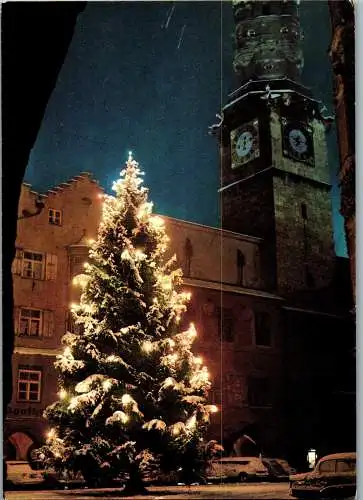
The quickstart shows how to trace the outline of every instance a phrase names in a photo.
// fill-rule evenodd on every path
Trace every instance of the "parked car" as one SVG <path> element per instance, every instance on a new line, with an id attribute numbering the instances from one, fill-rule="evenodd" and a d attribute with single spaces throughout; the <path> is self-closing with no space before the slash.
<path id="1" fill-rule="evenodd" d="M 213 460 L 207 470 L 207 477 L 208 481 L 241 481 L 239 482 L 258 480 L 267 480 L 269 475 L 268 468 L 263 463 L 261 459 L 257 457 L 224 457 L 217 460 Z"/>
<path id="2" fill-rule="evenodd" d="M 26 461 L 6 461 L 7 473 L 7 479 L 16 485 L 19 484 L 25 485 L 36 484 L 44 482 L 44 470 L 36 470 L 32 469 L 31 465 Z"/>
<path id="3" fill-rule="evenodd" d="M 353 497 L 356 493 L 356 453 L 338 453 L 325 456 L 320 459 L 313 470 L 307 473 L 290 475 L 290 491 L 292 496 L 304 499 L 312 498 L 317 499 L 332 499 Z"/>
<path id="4" fill-rule="evenodd" d="M 268 470 L 269 474 L 269 481 L 289 481 L 290 475 L 296 474 L 296 470 L 291 467 L 289 463 L 285 460 L 280 458 L 262 458 L 262 462 Z"/>

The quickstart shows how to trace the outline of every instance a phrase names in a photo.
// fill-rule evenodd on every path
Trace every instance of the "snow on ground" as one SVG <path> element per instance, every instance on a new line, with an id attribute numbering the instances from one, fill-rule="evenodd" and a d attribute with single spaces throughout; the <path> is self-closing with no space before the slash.
<path id="1" fill-rule="evenodd" d="M 121 497 L 118 491 L 114 489 L 104 490 L 87 490 L 87 489 L 55 491 L 20 491 L 6 492 L 5 497 L 6 500 L 47 500 L 94 500 L 104 498 L 108 500 L 117 500 L 129 498 L 133 500 L 178 500 L 182 499 L 195 500 L 227 500 L 242 499 L 277 500 L 287 500 L 292 498 L 289 494 L 289 488 L 288 483 L 256 483 L 250 484 L 231 484 L 200 486 L 187 487 L 183 486 L 161 486 L 148 488 L 150 495 L 147 496 Z M 103 491 L 106 496 L 101 496 Z"/>

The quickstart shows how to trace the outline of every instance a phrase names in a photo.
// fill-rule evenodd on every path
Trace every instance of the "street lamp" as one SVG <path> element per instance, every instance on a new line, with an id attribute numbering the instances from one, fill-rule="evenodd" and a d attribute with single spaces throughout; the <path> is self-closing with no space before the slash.
<path id="1" fill-rule="evenodd" d="M 313 469 L 315 465 L 317 457 L 317 453 L 315 449 L 309 449 L 307 455 L 307 459 L 309 466 L 310 469 Z"/>

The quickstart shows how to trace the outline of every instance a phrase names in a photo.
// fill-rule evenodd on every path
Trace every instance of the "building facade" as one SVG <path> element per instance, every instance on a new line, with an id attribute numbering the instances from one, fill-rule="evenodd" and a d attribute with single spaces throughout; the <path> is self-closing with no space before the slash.
<path id="1" fill-rule="evenodd" d="M 98 195 L 103 191 L 86 173 L 77 177 L 42 196 L 32 191 L 30 185 L 23 185 L 20 198 L 18 227 L 16 243 L 16 256 L 13 263 L 14 313 L 15 346 L 13 357 L 13 398 L 7 409 L 4 431 L 5 435 L 4 454 L 14 460 L 28 460 L 30 450 L 44 441 L 46 425 L 42 416 L 44 408 L 53 402 L 57 393 L 57 376 L 53 365 L 56 355 L 61 351 L 61 340 L 67 328 L 68 314 L 68 306 L 71 299 L 70 281 L 73 273 L 78 271 L 87 256 L 86 238 L 95 238 L 100 217 L 100 199 Z M 45 207 L 37 216 L 21 218 L 24 213 L 31 213 L 35 204 L 40 198 Z"/>
<path id="2" fill-rule="evenodd" d="M 222 442 L 228 453 L 239 438 L 249 435 L 249 445 L 238 447 L 241 454 L 262 453 L 289 458 L 296 465 L 305 460 L 307 450 L 312 447 L 323 453 L 352 449 L 355 445 L 355 400 L 351 397 L 355 380 L 350 355 L 354 342 L 354 331 L 348 311 L 351 305 L 342 301 L 347 292 L 342 289 L 337 271 L 339 262 L 334 255 L 331 204 L 324 124 L 313 96 L 299 82 L 302 60 L 297 2 L 235 1 L 233 5 L 236 24 L 236 52 L 234 66 L 241 78 L 241 87 L 232 93 L 222 112 L 222 120 L 217 129 L 220 147 L 222 184 L 220 190 L 222 217 L 220 229 L 165 217 L 166 230 L 170 238 L 170 254 L 175 253 L 184 273 L 183 286 L 193 294 L 186 318 L 195 322 L 199 334 L 195 349 L 204 357 L 212 378 L 211 401 L 219 406 L 220 412 L 214 415 L 210 428 L 210 436 Z M 16 258 L 13 265 L 16 339 L 14 357 L 14 390 L 5 421 L 5 455 L 13 459 L 28 459 L 31 450 L 44 440 L 48 424 L 40 417 L 44 408 L 57 399 L 57 377 L 52 364 L 61 348 L 62 334 L 75 328 L 69 313 L 69 304 L 78 298 L 79 290 L 72 285 L 73 278 L 82 272 L 83 263 L 87 260 L 89 240 L 95 238 L 101 214 L 101 187 L 87 174 L 82 174 L 40 197 L 45 207 L 39 215 L 19 220 Z M 39 195 L 24 184 L 18 214 L 33 206 Z"/>
<path id="3" fill-rule="evenodd" d="M 337 360 L 336 346 L 332 347 L 335 336 L 327 328 L 327 321 L 346 328 L 345 313 L 321 313 L 316 309 L 292 308 L 283 295 L 270 290 L 270 276 L 264 275 L 261 257 L 265 248 L 262 238 L 164 217 L 166 230 L 170 238 L 170 254 L 175 254 L 184 274 L 183 285 L 193 296 L 184 320 L 195 322 L 198 334 L 195 350 L 205 359 L 212 378 L 211 402 L 217 404 L 221 411 L 213 416 L 209 436 L 222 441 L 227 451 L 231 453 L 234 442 L 245 433 L 252 437 L 257 445 L 240 449 L 241 453 L 289 454 L 289 426 L 293 435 L 301 418 L 301 408 L 306 409 L 304 425 L 300 433 L 304 438 L 303 443 L 315 444 L 320 437 L 314 435 L 314 425 L 321 432 L 319 401 L 312 402 L 310 397 L 323 365 L 325 380 L 332 384 L 331 374 Z M 53 363 L 62 349 L 62 335 L 76 328 L 69 313 L 70 304 L 79 299 L 79 288 L 73 285 L 74 278 L 81 273 L 87 260 L 90 240 L 95 239 L 101 215 L 102 189 L 88 174 L 82 174 L 41 196 L 44 209 L 36 216 L 19 220 L 16 257 L 13 263 L 15 349 L 13 360 L 13 397 L 6 414 L 4 451 L 8 459 L 30 459 L 31 451 L 45 441 L 48 425 L 42 414 L 45 407 L 58 399 L 57 376 Z M 19 214 L 31 208 L 39 197 L 28 185 L 23 185 Z M 306 335 L 316 335 L 313 342 L 321 344 L 312 361 L 306 343 Z M 332 352 L 327 353 L 324 341 Z M 303 365 L 309 362 L 309 372 Z M 309 415 L 315 416 L 309 424 Z"/>

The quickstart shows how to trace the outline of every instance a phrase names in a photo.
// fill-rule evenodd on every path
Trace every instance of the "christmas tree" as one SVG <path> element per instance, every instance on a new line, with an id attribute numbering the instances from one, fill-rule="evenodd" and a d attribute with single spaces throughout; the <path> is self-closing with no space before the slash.
<path id="1" fill-rule="evenodd" d="M 181 292 L 181 271 L 176 268 L 175 257 L 167 260 L 168 240 L 162 218 L 152 214 L 152 203 L 148 201 L 148 189 L 142 186 L 142 173 L 130 154 L 125 168 L 113 186 L 116 196 L 104 196 L 103 215 L 97 238 L 90 249 L 90 262 L 85 264 L 84 274 L 75 279 L 84 286 L 79 304 L 73 304 L 71 309 L 81 333 L 66 333 L 63 338 L 64 350 L 55 363 L 60 379 L 59 400 L 46 409 L 45 416 L 51 425 L 46 444 L 40 451 L 46 464 L 60 471 L 80 471 L 90 484 L 96 484 L 98 478 L 116 478 L 124 471 L 127 475 L 127 493 L 137 493 L 144 490 L 143 472 L 152 466 L 163 471 L 183 470 L 186 478 L 203 465 L 205 446 L 204 437 L 211 412 L 217 411 L 216 406 L 207 404 L 206 395 L 210 384 L 208 371 L 200 357 L 193 355 L 191 348 L 197 334 L 194 324 L 182 329 L 182 317 L 191 294 Z"/>

